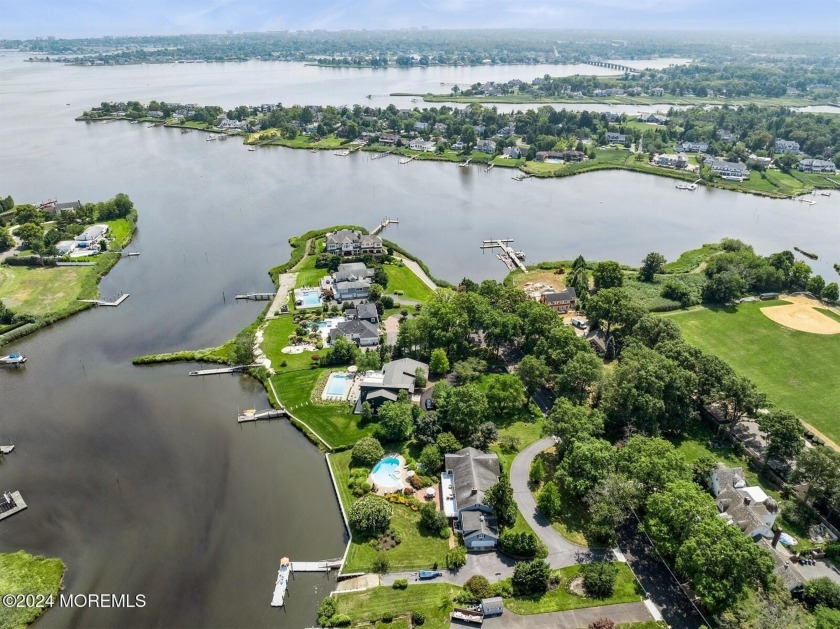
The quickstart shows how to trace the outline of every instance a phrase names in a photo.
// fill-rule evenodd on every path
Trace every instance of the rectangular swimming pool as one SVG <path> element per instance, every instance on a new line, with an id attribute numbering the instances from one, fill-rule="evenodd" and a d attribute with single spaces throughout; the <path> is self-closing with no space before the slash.
<path id="1" fill-rule="evenodd" d="M 347 393 L 352 379 L 350 375 L 344 374 L 332 373 L 325 389 L 325 393 L 330 396 L 344 397 Z"/>

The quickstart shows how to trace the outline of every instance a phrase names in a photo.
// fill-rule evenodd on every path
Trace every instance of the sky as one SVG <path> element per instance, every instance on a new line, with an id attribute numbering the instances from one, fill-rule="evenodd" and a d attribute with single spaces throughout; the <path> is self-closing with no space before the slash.
<path id="1" fill-rule="evenodd" d="M 705 30 L 807 32 L 819 31 L 840 35 L 840 0 L 812 0 L 805 4 L 788 0 L 293 0 L 0 0 L 0 39 L 24 39 L 48 36 L 67 38 L 113 35 L 161 35 L 234 31 L 377 29 L 421 27 L 436 28 L 556 28 L 658 30 Z"/>

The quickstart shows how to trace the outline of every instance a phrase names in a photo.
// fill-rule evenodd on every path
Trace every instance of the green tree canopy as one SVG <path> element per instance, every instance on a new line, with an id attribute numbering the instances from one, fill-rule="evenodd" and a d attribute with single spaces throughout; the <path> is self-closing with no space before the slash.
<path id="1" fill-rule="evenodd" d="M 527 400 L 522 382 L 517 376 L 508 374 L 502 375 L 495 374 L 488 377 L 489 382 L 486 395 L 488 406 L 500 416 L 506 416 L 512 411 L 524 406 Z"/>
<path id="2" fill-rule="evenodd" d="M 530 397 L 538 390 L 544 386 L 548 379 L 549 375 L 549 370 L 544 361 L 531 355 L 527 355 L 518 364 L 516 372 L 527 392 Z"/>
<path id="3" fill-rule="evenodd" d="M 600 439 L 584 439 L 572 442 L 567 450 L 556 475 L 556 480 L 563 483 L 577 496 L 583 498 L 601 484 L 607 476 L 615 471 L 616 453 L 615 448 L 607 441 Z"/>
<path id="4" fill-rule="evenodd" d="M 629 440 L 625 446 L 619 449 L 616 457 L 617 465 L 617 470 L 630 478 L 636 479 L 641 484 L 645 495 L 661 490 L 670 483 L 679 480 L 691 481 L 692 477 L 691 469 L 671 443 L 661 438 L 652 438 L 636 435 Z"/>
<path id="5" fill-rule="evenodd" d="M 690 537 L 700 522 L 717 517 L 717 510 L 713 499 L 693 482 L 685 480 L 679 480 L 667 484 L 663 491 L 650 494 L 646 502 L 645 529 L 653 542 L 656 549 L 669 561 L 673 561 L 680 547 Z"/>
<path id="6" fill-rule="evenodd" d="M 768 460 L 774 460 L 793 461 L 798 457 L 804 447 L 804 441 L 803 437 L 804 429 L 799 419 L 790 412 L 777 409 L 773 409 L 766 413 L 759 415 L 758 422 L 759 427 L 767 436 L 767 446 L 765 455 Z"/>
<path id="7" fill-rule="evenodd" d="M 555 380 L 554 390 L 556 394 L 561 395 L 579 404 L 585 404 L 597 388 L 603 376 L 603 364 L 601 359 L 591 351 L 576 353 L 561 369 Z"/>
<path id="8" fill-rule="evenodd" d="M 445 410 L 445 426 L 458 437 L 463 439 L 472 434 L 485 418 L 487 413 L 487 401 L 484 392 L 474 384 L 469 384 L 453 389 L 449 397 Z"/>
<path id="9" fill-rule="evenodd" d="M 504 527 L 513 526 L 516 520 L 517 507 L 513 497 L 513 490 L 508 477 L 503 471 L 497 482 L 486 491 L 484 498 L 485 503 L 492 507 L 500 525 Z"/>
<path id="10" fill-rule="evenodd" d="M 393 511 L 391 505 L 381 496 L 369 495 L 361 498 L 352 504 L 348 512 L 348 519 L 352 529 L 364 535 L 373 535 L 384 532 L 388 527 Z"/>
<path id="11" fill-rule="evenodd" d="M 604 433 L 604 416 L 599 410 L 580 405 L 573 404 L 570 400 L 563 398 L 558 398 L 553 405 L 544 432 L 558 437 L 559 441 L 556 447 L 560 456 L 576 441 L 601 437 Z"/>
<path id="12" fill-rule="evenodd" d="M 543 593 L 547 591 L 550 572 L 550 567 L 544 560 L 537 559 L 527 562 L 518 562 L 515 566 L 511 581 L 513 587 L 514 593 L 518 596 Z"/>
<path id="13" fill-rule="evenodd" d="M 650 252 L 644 259 L 640 268 L 638 277 L 641 281 L 648 282 L 652 282 L 654 279 L 656 274 L 660 274 L 665 266 L 666 260 L 664 256 L 657 252 Z"/>
<path id="14" fill-rule="evenodd" d="M 593 277 L 595 288 L 599 290 L 611 288 L 615 288 L 623 286 L 624 279 L 623 272 L 620 265 L 616 262 L 612 261 L 605 261 L 597 264 L 593 272 Z"/>
<path id="15" fill-rule="evenodd" d="M 379 441 L 373 437 L 363 437 L 353 446 L 351 456 L 351 464 L 355 466 L 370 467 L 377 463 L 384 455 L 384 450 Z"/>
<path id="16" fill-rule="evenodd" d="M 378 409 L 378 423 L 376 431 L 378 435 L 385 441 L 402 441 L 408 438 L 413 428 L 414 422 L 411 405 L 410 403 L 391 402 L 387 401 Z"/>

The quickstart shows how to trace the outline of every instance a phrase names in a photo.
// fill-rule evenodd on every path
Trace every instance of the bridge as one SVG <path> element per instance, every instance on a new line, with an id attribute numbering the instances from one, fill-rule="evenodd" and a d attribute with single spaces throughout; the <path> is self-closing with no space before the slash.
<path id="1" fill-rule="evenodd" d="M 638 73 L 641 71 L 639 69 L 619 64 L 601 61 L 587 61 L 586 64 L 615 70 L 623 72 Z"/>

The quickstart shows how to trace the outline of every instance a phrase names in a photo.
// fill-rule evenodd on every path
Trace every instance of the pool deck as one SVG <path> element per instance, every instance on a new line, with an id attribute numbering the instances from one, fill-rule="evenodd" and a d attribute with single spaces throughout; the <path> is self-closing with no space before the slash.
<path id="1" fill-rule="evenodd" d="M 354 379 L 352 375 L 345 372 L 331 372 L 325 384 L 323 392 L 321 394 L 321 399 L 324 401 L 337 402 L 343 402 L 347 400 L 349 391 L 352 388 Z M 338 376 L 345 381 L 344 392 L 340 395 L 328 392 L 335 376 Z"/>
<path id="2" fill-rule="evenodd" d="M 294 290 L 295 309 L 298 310 L 322 308 L 321 289 L 316 287 L 301 287 Z M 315 304 L 306 304 L 306 296 L 314 293 L 317 293 L 318 297 L 318 302 Z M 299 305 L 296 303 L 301 300 L 303 303 Z"/>

